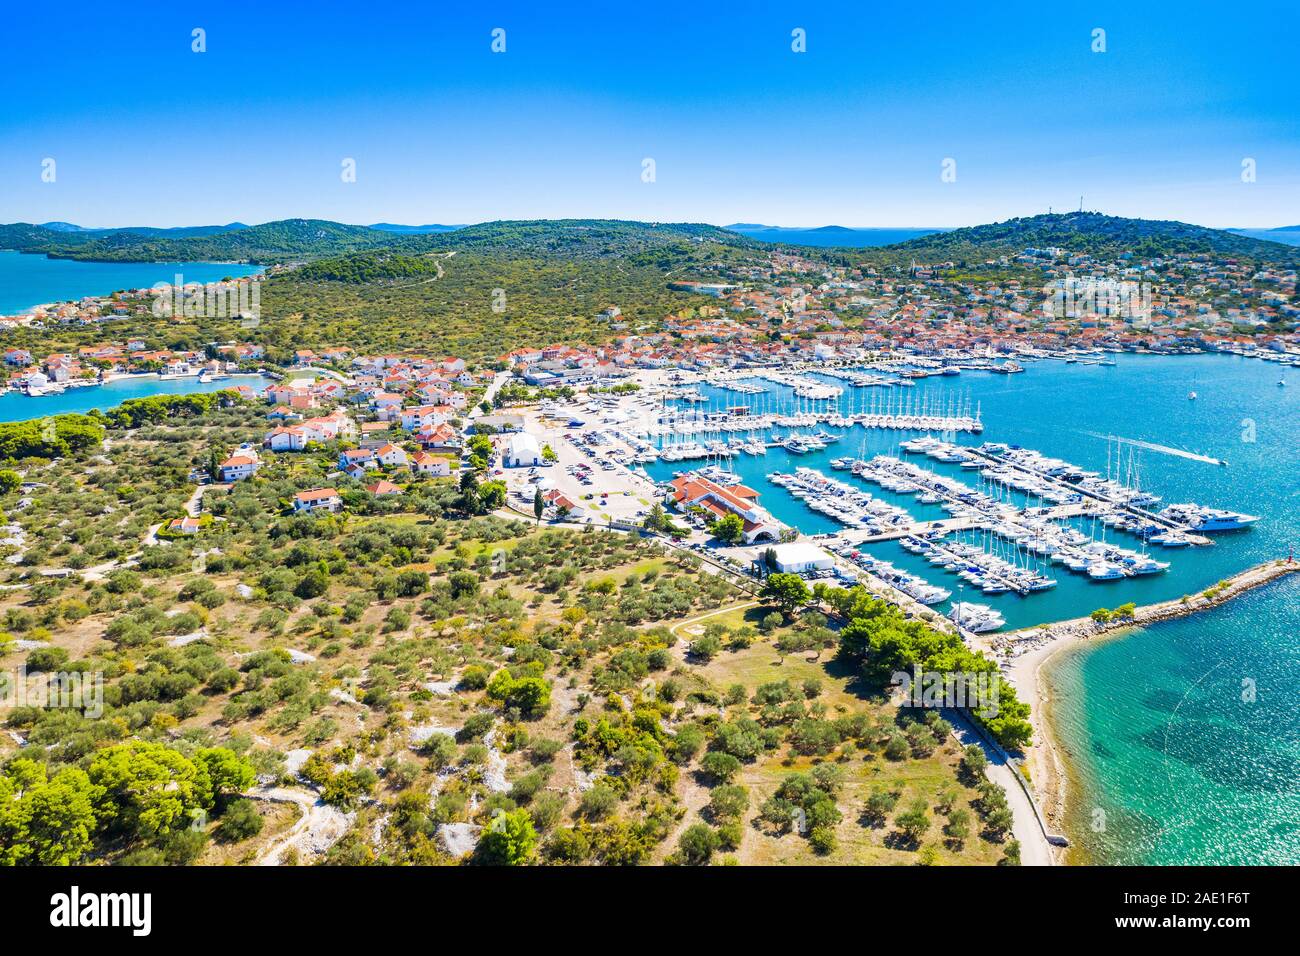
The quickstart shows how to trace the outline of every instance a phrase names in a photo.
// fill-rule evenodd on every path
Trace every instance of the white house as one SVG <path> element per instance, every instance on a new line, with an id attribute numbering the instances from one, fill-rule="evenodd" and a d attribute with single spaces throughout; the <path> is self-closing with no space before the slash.
<path id="1" fill-rule="evenodd" d="M 300 492 L 295 495 L 293 505 L 295 512 L 314 512 L 323 510 L 333 512 L 337 511 L 342 505 L 342 501 L 336 489 L 327 488 Z"/>
<path id="2" fill-rule="evenodd" d="M 404 449 L 389 443 L 374 450 L 374 457 L 386 467 L 406 467 L 410 462 Z"/>
<path id="3" fill-rule="evenodd" d="M 272 451 L 294 451 L 304 449 L 310 439 L 308 430 L 300 426 L 279 426 L 266 433 L 262 443 Z"/>
<path id="4" fill-rule="evenodd" d="M 400 413 L 401 424 L 404 429 L 414 431 L 422 428 L 441 424 L 449 420 L 452 409 L 446 405 L 425 405 L 402 409 Z"/>
<path id="5" fill-rule="evenodd" d="M 320 437 L 313 440 L 326 441 L 355 435 L 358 430 L 356 424 L 347 416 L 337 411 L 328 415 L 309 419 L 303 422 L 302 426 L 311 429 Z"/>
<path id="6" fill-rule="evenodd" d="M 508 467 L 530 467 L 540 465 L 542 461 L 542 455 L 536 437 L 524 432 L 519 432 L 509 436 L 507 450 L 502 461 Z"/>
<path id="7" fill-rule="evenodd" d="M 221 478 L 223 482 L 233 482 L 251 476 L 261 467 L 262 463 L 255 453 L 241 449 L 220 463 Z"/>
<path id="8" fill-rule="evenodd" d="M 806 542 L 792 542 L 773 546 L 771 550 L 775 552 L 775 563 L 777 571 L 785 573 L 803 573 L 808 571 L 829 569 L 833 567 L 833 559 L 830 554 L 821 548 Z"/>
<path id="9" fill-rule="evenodd" d="M 446 477 L 451 475 L 450 460 L 444 456 L 437 456 L 424 452 L 418 452 L 412 457 L 412 462 L 415 472 L 433 477 Z"/>

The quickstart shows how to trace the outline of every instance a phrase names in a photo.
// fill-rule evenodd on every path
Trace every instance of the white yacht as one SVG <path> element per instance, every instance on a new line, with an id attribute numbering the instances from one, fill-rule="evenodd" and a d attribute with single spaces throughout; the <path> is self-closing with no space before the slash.
<path id="1" fill-rule="evenodd" d="M 1092 580 L 1114 580 L 1126 577 L 1124 570 L 1117 565 L 1102 561 L 1098 561 L 1088 566 L 1087 573 Z"/>
<path id="2" fill-rule="evenodd" d="M 915 454 L 923 454 L 928 452 L 944 443 L 928 435 L 919 438 L 901 441 L 900 446 L 905 452 Z"/>
<path id="3" fill-rule="evenodd" d="M 1185 525 L 1193 531 L 1202 532 L 1226 531 L 1243 529 L 1259 520 L 1258 516 L 1201 506 L 1194 504 L 1171 504 L 1159 514 L 1165 519 Z"/>
<path id="4" fill-rule="evenodd" d="M 1121 562 L 1133 575 L 1142 575 L 1160 573 L 1167 570 L 1171 564 L 1167 562 L 1161 562 L 1149 557 L 1140 556 L 1125 559 Z"/>
<path id="5" fill-rule="evenodd" d="M 963 602 L 958 602 L 953 605 L 947 616 L 962 628 L 977 633 L 982 633 L 999 629 L 1005 624 L 1005 620 L 1001 614 L 989 606 Z"/>

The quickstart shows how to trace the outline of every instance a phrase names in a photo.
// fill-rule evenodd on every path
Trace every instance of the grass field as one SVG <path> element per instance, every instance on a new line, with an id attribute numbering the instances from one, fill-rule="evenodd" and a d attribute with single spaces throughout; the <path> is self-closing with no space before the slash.
<path id="1" fill-rule="evenodd" d="M 941 864 L 991 864 L 1003 855 L 1003 847 L 972 834 L 959 849 L 947 844 L 940 829 L 945 818 L 931 808 L 932 825 L 918 847 L 907 848 L 898 842 L 892 821 L 877 829 L 863 823 L 862 810 L 872 788 L 878 784 L 900 792 L 897 808 L 901 811 L 919 796 L 933 809 L 941 792 L 954 790 L 960 795 L 954 806 L 966 806 L 977 793 L 957 781 L 956 770 L 960 749 L 952 739 L 928 757 L 892 761 L 879 754 L 854 749 L 846 759 L 839 753 L 825 759 L 837 761 L 844 772 L 844 784 L 836 802 L 843 817 L 835 829 L 838 846 L 826 856 L 815 853 L 807 839 L 793 832 L 778 836 L 767 833 L 758 820 L 756 810 L 790 772 L 808 771 L 821 761 L 817 758 L 790 757 L 784 747 L 744 766 L 736 781 L 750 790 L 751 800 L 742 842 L 735 856 L 742 864 L 775 865 L 912 865 L 920 861 L 920 846 L 934 846 L 932 862 Z M 743 651 L 724 652 L 698 672 L 720 691 L 740 683 L 750 696 L 759 685 L 784 679 L 796 684 L 815 678 L 823 686 L 818 700 L 826 704 L 831 717 L 864 711 L 892 715 L 898 708 L 864 686 L 827 650 L 820 656 L 804 653 L 780 657 L 771 644 L 764 640 Z M 731 611 L 707 620 L 733 627 L 763 615 L 763 607 Z"/>

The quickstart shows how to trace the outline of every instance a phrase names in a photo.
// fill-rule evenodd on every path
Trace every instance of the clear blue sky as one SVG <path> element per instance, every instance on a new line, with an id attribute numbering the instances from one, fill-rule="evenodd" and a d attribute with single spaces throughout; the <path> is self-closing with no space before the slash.
<path id="1" fill-rule="evenodd" d="M 201 224 L 304 216 L 352 222 L 459 223 L 501 218 L 615 217 L 651 220 L 859 226 L 964 225 L 1084 205 L 1110 214 L 1178 219 L 1214 226 L 1274 226 L 1300 223 L 1300 118 L 1296 58 L 1300 3 L 1068 3 L 735 3 L 729 14 L 703 2 L 445 4 L 433 2 L 69 3 L 13 3 L 2 11 L 7 53 L 5 104 L 0 110 L 0 221 L 67 220 L 90 226 Z M 207 30 L 207 53 L 190 52 L 194 27 Z M 807 30 L 807 53 L 791 52 L 791 30 Z M 507 30 L 504 55 L 489 50 L 494 27 Z M 44 158 L 57 160 L 57 182 L 40 182 Z M 356 160 L 357 182 L 342 183 L 339 163 Z M 1245 157 L 1256 159 L 1257 182 L 1240 181 Z M 1106 53 L 1092 53 L 1092 30 L 1106 29 Z M 943 159 L 956 160 L 956 182 L 941 182 Z M 645 157 L 656 162 L 656 182 L 640 181 Z"/>

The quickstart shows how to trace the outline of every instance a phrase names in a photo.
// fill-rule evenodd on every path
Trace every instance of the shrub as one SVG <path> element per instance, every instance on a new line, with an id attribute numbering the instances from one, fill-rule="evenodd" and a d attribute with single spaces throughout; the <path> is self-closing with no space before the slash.
<path id="1" fill-rule="evenodd" d="M 603 819 L 611 814 L 618 804 L 618 794 L 610 787 L 602 781 L 597 783 L 582 794 L 579 803 L 578 813 L 586 819 L 595 821 Z"/>
<path id="2" fill-rule="evenodd" d="M 237 799 L 231 803 L 222 816 L 215 833 L 220 841 L 230 843 L 239 842 L 258 835 L 263 828 L 264 820 L 253 801 L 246 799 Z"/>
<path id="3" fill-rule="evenodd" d="M 730 754 L 717 751 L 712 751 L 704 756 L 700 763 L 700 770 L 708 780 L 715 784 L 722 784 L 729 783 L 740 769 L 741 763 L 738 759 Z"/>
<path id="4" fill-rule="evenodd" d="M 718 834 L 706 824 L 698 823 L 687 828 L 679 839 L 679 858 L 681 863 L 694 866 L 707 865 L 720 845 Z"/>

